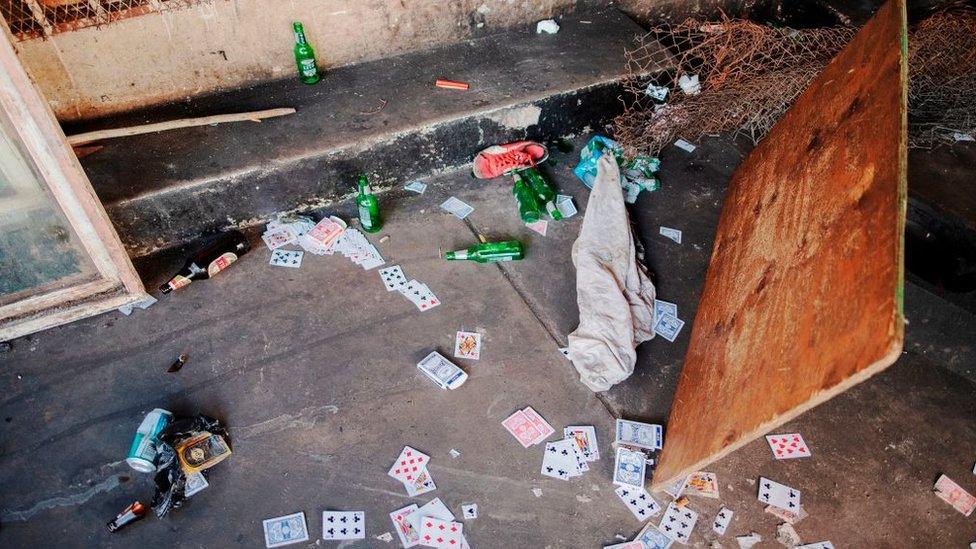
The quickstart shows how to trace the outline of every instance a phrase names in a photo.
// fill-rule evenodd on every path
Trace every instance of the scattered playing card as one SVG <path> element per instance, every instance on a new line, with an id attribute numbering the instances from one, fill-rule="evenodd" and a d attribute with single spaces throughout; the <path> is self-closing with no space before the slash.
<path id="1" fill-rule="evenodd" d="M 660 101 L 664 101 L 670 89 L 666 86 L 660 86 L 656 85 L 652 82 L 653 83 L 648 83 L 644 93 L 648 96 L 656 100 Z"/>
<path id="2" fill-rule="evenodd" d="M 526 415 L 523 410 L 519 410 L 501 422 L 503 427 L 518 440 L 519 443 L 525 448 L 532 446 L 534 442 L 541 434 L 539 430 Z"/>
<path id="3" fill-rule="evenodd" d="M 424 517 L 431 517 L 440 519 L 444 521 L 455 521 L 455 516 L 439 498 L 434 498 L 426 504 L 422 506 L 415 512 L 409 515 L 407 519 L 414 527 L 418 534 L 420 533 L 421 521 Z"/>
<path id="4" fill-rule="evenodd" d="M 184 492 L 184 497 L 190 497 L 199 492 L 207 488 L 209 484 L 202 472 L 199 471 L 194 473 L 188 474 L 186 476 Z"/>
<path id="5" fill-rule="evenodd" d="M 713 531 L 719 535 L 724 535 L 725 532 L 733 517 L 733 512 L 725 506 L 722 506 L 714 519 L 712 527 Z"/>
<path id="6" fill-rule="evenodd" d="M 563 347 L 557 349 L 564 358 L 571 359 L 570 355 L 570 351 L 569 347 Z"/>
<path id="7" fill-rule="evenodd" d="M 414 181 L 405 185 L 405 189 L 419 194 L 423 194 L 428 186 L 420 181 Z"/>
<path id="8" fill-rule="evenodd" d="M 403 508 L 394 511 L 390 513 L 390 517 L 402 545 L 406 549 L 419 544 L 419 534 L 407 518 L 419 509 L 416 504 L 412 504 Z"/>
<path id="9" fill-rule="evenodd" d="M 467 374 L 457 366 L 451 362 L 445 357 L 436 351 L 433 351 L 417 364 L 417 368 L 432 381 L 443 389 L 455 389 L 461 386 L 468 378 Z"/>
<path id="10" fill-rule="evenodd" d="M 682 236 L 682 231 L 672 228 L 661 226 L 658 232 L 663 236 L 672 240 L 677 244 L 681 244 Z"/>
<path id="11" fill-rule="evenodd" d="M 269 262 L 271 265 L 284 267 L 297 268 L 301 266 L 304 251 L 298 251 L 277 249 L 272 252 L 271 258 Z"/>
<path id="12" fill-rule="evenodd" d="M 568 479 L 579 474 L 579 463 L 576 458 L 575 443 L 570 439 L 563 439 L 558 441 L 547 443 L 545 448 L 541 471 L 543 475 L 564 480 Z"/>
<path id="13" fill-rule="evenodd" d="M 361 511 L 346 512 L 332 511 L 323 511 L 323 539 L 328 540 L 342 540 L 365 539 L 365 514 Z"/>
<path id="14" fill-rule="evenodd" d="M 764 477 L 760 477 L 759 482 L 758 496 L 757 499 L 765 503 L 791 511 L 795 511 L 799 509 L 800 505 L 801 492 L 782 484 L 776 482 Z"/>
<path id="15" fill-rule="evenodd" d="M 399 264 L 379 270 L 378 272 L 388 292 L 389 291 L 399 290 L 408 282 Z"/>
<path id="16" fill-rule="evenodd" d="M 674 342 L 685 322 L 670 314 L 665 314 L 658 318 L 654 327 L 654 332 L 671 342 Z"/>
<path id="17" fill-rule="evenodd" d="M 661 507 L 645 489 L 631 486 L 620 486 L 614 490 L 618 496 L 637 519 L 643 522 L 656 515 L 661 511 Z"/>
<path id="18" fill-rule="evenodd" d="M 462 517 L 466 520 L 475 519 L 478 515 L 478 504 L 461 504 Z"/>
<path id="19" fill-rule="evenodd" d="M 679 507 L 672 501 L 669 505 L 659 525 L 659 530 L 679 543 L 686 544 L 698 518 L 698 514 L 687 506 Z"/>
<path id="20" fill-rule="evenodd" d="M 615 442 L 619 444 L 652 450 L 658 450 L 662 448 L 663 442 L 663 426 L 621 419 L 616 419 Z"/>
<path id="21" fill-rule="evenodd" d="M 833 545 L 830 541 L 820 541 L 818 542 L 801 545 L 796 546 L 794 549 L 835 549 Z"/>
<path id="22" fill-rule="evenodd" d="M 272 231 L 265 232 L 262 236 L 262 239 L 269 249 L 273 251 L 282 246 L 286 245 L 295 241 L 296 236 L 288 228 L 282 227 Z"/>
<path id="23" fill-rule="evenodd" d="M 454 215 L 459 219 L 465 219 L 474 209 L 473 207 L 453 196 L 440 205 L 441 208 Z"/>
<path id="24" fill-rule="evenodd" d="M 481 334 L 476 332 L 457 331 L 455 341 L 454 356 L 458 358 L 477 360 L 480 358 L 481 338 Z"/>
<path id="25" fill-rule="evenodd" d="M 658 319 L 667 314 L 677 317 L 678 315 L 678 309 L 676 304 L 661 300 L 655 299 L 654 304 L 654 318 Z"/>
<path id="26" fill-rule="evenodd" d="M 409 446 L 405 446 L 389 470 L 388 475 L 402 482 L 413 482 L 421 473 L 425 471 L 430 458 L 429 456 Z"/>
<path id="27" fill-rule="evenodd" d="M 555 432 L 551 425 L 534 410 L 531 406 L 527 406 L 523 411 L 529 420 L 536 428 L 540 434 L 532 443 L 533 444 L 539 443 L 545 440 Z"/>
<path id="28" fill-rule="evenodd" d="M 456 549 L 460 547 L 462 542 L 463 524 L 458 522 L 449 521 L 434 517 L 427 516 L 421 519 L 419 532 L 420 536 L 420 542 L 425 545 L 436 548 L 451 548 Z"/>
<path id="29" fill-rule="evenodd" d="M 790 524 L 796 524 L 798 523 L 808 516 L 808 515 L 801 505 L 796 512 L 789 511 L 769 504 L 764 510 L 764 512 L 772 515 Z"/>
<path id="30" fill-rule="evenodd" d="M 426 285 L 415 280 L 411 280 L 399 289 L 401 293 L 416 306 L 419 310 L 424 311 L 431 309 L 439 305 L 439 301 L 432 291 Z"/>
<path id="31" fill-rule="evenodd" d="M 595 428 L 592 426 L 568 426 L 564 428 L 564 437 L 573 438 L 576 444 L 578 449 L 582 454 L 585 461 L 590 462 L 596 461 L 600 459 L 599 449 L 598 447 Z"/>
<path id="32" fill-rule="evenodd" d="M 688 477 L 684 476 L 677 479 L 670 484 L 664 487 L 664 491 L 673 497 L 678 498 L 684 490 L 687 482 Z"/>
<path id="33" fill-rule="evenodd" d="M 679 148 L 689 153 L 696 151 L 696 146 L 680 138 L 675 141 L 674 145 Z"/>
<path id="34" fill-rule="evenodd" d="M 630 450 L 624 447 L 618 447 L 616 451 L 613 483 L 617 485 L 622 485 L 631 486 L 639 488 L 643 487 L 645 480 L 646 463 L 644 453 Z"/>
<path id="35" fill-rule="evenodd" d="M 526 227 L 542 236 L 546 236 L 547 232 L 548 225 L 548 221 L 544 219 L 539 220 L 534 222 L 529 223 L 525 223 Z"/>
<path id="36" fill-rule="evenodd" d="M 778 434 L 768 435 L 765 437 L 776 460 L 781 460 L 808 457 L 811 457 L 811 452 L 802 437 L 799 433 L 789 433 L 785 434 Z"/>
<path id="37" fill-rule="evenodd" d="M 719 499 L 719 489 L 716 474 L 707 472 L 696 472 L 688 475 L 685 487 L 685 493 L 689 495 L 695 495 L 707 497 L 715 499 Z"/>
<path id="38" fill-rule="evenodd" d="M 673 543 L 673 539 L 665 534 L 656 526 L 649 522 L 639 533 L 635 540 L 641 542 L 644 549 L 668 549 Z"/>
<path id="39" fill-rule="evenodd" d="M 266 547 L 271 548 L 297 543 L 309 540 L 309 536 L 304 511 L 290 515 L 263 520 L 263 525 Z"/>
<path id="40" fill-rule="evenodd" d="M 976 498 L 944 474 L 942 474 L 937 480 L 934 486 L 934 490 L 937 496 L 954 507 L 958 511 L 966 516 L 970 516 L 976 508 Z"/>
<path id="41" fill-rule="evenodd" d="M 603 549 L 645 549 L 645 545 L 641 542 L 635 540 L 607 546 L 603 546 Z"/>
<path id="42" fill-rule="evenodd" d="M 564 219 L 570 218 L 578 212 L 577 208 L 574 203 L 572 197 L 568 195 L 557 195 L 555 201 L 557 210 L 561 213 Z"/>
<path id="43" fill-rule="evenodd" d="M 425 469 L 419 473 L 413 481 L 403 481 L 404 486 L 409 496 L 414 497 L 436 490 L 437 488 L 430 475 L 429 471 Z"/>

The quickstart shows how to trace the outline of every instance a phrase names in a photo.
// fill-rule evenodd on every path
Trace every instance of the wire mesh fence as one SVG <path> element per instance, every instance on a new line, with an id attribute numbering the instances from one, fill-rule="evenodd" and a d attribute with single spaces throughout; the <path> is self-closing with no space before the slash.
<path id="1" fill-rule="evenodd" d="M 114 21 L 149 13 L 182 8 L 213 0 L 0 0 L 0 11 L 15 39 L 23 41 L 88 27 L 105 25 Z"/>

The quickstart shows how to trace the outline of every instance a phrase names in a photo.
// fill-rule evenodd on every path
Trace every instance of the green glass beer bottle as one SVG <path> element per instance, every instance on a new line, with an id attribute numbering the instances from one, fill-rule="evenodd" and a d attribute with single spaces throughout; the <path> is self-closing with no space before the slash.
<path id="1" fill-rule="evenodd" d="M 538 204 L 542 205 L 547 213 L 551 216 L 553 220 L 561 220 L 563 216 L 556 207 L 555 203 L 556 193 L 536 169 L 529 167 L 514 173 L 517 180 L 520 177 L 524 180 L 534 193 Z"/>
<path id="2" fill-rule="evenodd" d="M 295 37 L 294 53 L 300 78 L 303 83 L 308 84 L 314 84 L 318 82 L 320 78 L 316 63 L 313 49 L 307 40 L 304 32 L 302 23 L 294 21 L 293 26 Z"/>
<path id="3" fill-rule="evenodd" d="M 518 207 L 521 220 L 525 223 L 533 223 L 540 219 L 542 214 L 537 201 L 535 195 L 524 180 L 516 173 L 514 177 L 513 193 L 518 203 Z"/>
<path id="4" fill-rule="evenodd" d="M 373 233 L 377 232 L 381 229 L 382 223 L 378 203 L 376 196 L 372 194 L 366 174 L 361 174 L 358 179 L 358 194 L 356 200 L 358 208 L 360 223 L 362 227 L 366 232 Z"/>
<path id="5" fill-rule="evenodd" d="M 461 250 L 445 252 L 444 257 L 447 260 L 468 260 L 483 263 L 502 261 L 522 260 L 524 256 L 522 244 L 518 241 L 505 241 L 501 242 L 488 242 L 480 244 Z"/>

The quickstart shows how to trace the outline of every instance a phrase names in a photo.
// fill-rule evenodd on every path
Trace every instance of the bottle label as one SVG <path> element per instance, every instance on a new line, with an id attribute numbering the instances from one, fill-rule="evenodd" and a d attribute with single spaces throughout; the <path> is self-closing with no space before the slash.
<path id="1" fill-rule="evenodd" d="M 207 271 L 209 276 L 212 277 L 216 274 L 225 269 L 239 258 L 235 253 L 226 252 L 209 264 Z"/>
<path id="2" fill-rule="evenodd" d="M 172 290 L 177 290 L 187 286 L 192 282 L 192 280 L 181 275 L 177 275 L 171 279 L 168 283 Z"/>
<path id="3" fill-rule="evenodd" d="M 365 227 L 372 227 L 372 221 L 370 213 L 368 208 L 364 206 L 360 206 L 359 211 L 360 223 Z"/>
<path id="4" fill-rule="evenodd" d="M 317 71 L 314 59 L 304 59 L 300 61 L 301 68 L 301 72 L 303 76 L 310 77 L 316 75 Z"/>

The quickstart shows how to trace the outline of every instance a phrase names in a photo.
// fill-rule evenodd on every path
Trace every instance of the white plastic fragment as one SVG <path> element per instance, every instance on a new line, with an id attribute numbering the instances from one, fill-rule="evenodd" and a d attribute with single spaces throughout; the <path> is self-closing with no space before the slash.
<path id="1" fill-rule="evenodd" d="M 561 29 L 557 22 L 553 19 L 549 19 L 547 20 L 540 21 L 537 23 L 536 32 L 538 34 L 555 34 Z"/>
<path id="2" fill-rule="evenodd" d="M 658 86 L 650 82 L 645 89 L 645 94 L 653 99 L 660 101 L 664 101 L 666 98 L 669 91 L 668 87 L 664 86 Z"/>
<path id="3" fill-rule="evenodd" d="M 758 534 L 752 531 L 749 535 L 739 536 L 735 538 L 739 545 L 740 549 L 749 549 L 755 545 L 762 541 L 762 537 Z"/>
<path id="4" fill-rule="evenodd" d="M 376 535 L 376 539 L 389 543 L 392 542 L 393 538 L 391 533 L 390 532 L 386 532 L 377 536 Z"/>
<path id="5" fill-rule="evenodd" d="M 680 75 L 678 82 L 679 86 L 686 95 L 698 95 L 701 91 L 699 79 L 699 75 Z"/>
<path id="6" fill-rule="evenodd" d="M 957 142 L 962 141 L 976 141 L 976 138 L 970 134 L 958 132 L 954 132 L 953 137 Z"/>
<path id="7" fill-rule="evenodd" d="M 461 456 L 460 452 L 453 448 L 449 451 L 450 456 L 455 459 Z"/>
<path id="8" fill-rule="evenodd" d="M 144 310 L 156 303 L 157 299 L 151 296 L 147 296 L 147 298 L 130 304 L 124 305 L 118 308 L 118 311 L 127 316 L 131 314 L 135 308 L 143 309 Z"/>
<path id="9" fill-rule="evenodd" d="M 540 497 L 543 495 L 543 491 L 541 489 L 537 488 L 532 488 L 532 492 L 535 497 Z"/>
<path id="10" fill-rule="evenodd" d="M 696 146 L 680 138 L 675 141 L 674 145 L 679 148 L 689 153 L 694 152 Z"/>

